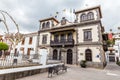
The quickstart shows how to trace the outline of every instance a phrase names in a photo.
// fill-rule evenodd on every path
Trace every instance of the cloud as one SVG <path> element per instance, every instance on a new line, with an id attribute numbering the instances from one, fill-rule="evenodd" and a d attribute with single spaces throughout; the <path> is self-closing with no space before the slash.
<path id="1" fill-rule="evenodd" d="M 55 13 L 58 12 L 62 12 L 63 9 L 67 9 L 67 15 L 62 14 L 59 19 L 61 19 L 62 16 L 67 16 L 68 19 L 71 19 L 70 14 L 68 13 L 70 9 L 74 9 L 78 10 L 91 7 L 92 6 L 101 5 L 102 12 L 103 16 L 102 23 L 103 21 L 103 26 L 105 26 L 106 31 L 110 31 L 108 30 L 112 28 L 115 32 L 117 28 L 120 24 L 119 22 L 120 20 L 119 12 L 118 12 L 120 5 L 120 1 L 118 0 L 115 1 L 111 0 L 1 0 L 0 3 L 0 10 L 4 10 L 8 12 L 15 20 L 19 25 L 21 33 L 22 32 L 31 32 L 38 31 L 39 27 L 39 20 L 45 18 L 50 17 L 50 15 L 55 16 Z M 11 32 L 14 31 L 16 31 L 16 28 L 12 26 L 14 26 L 14 24 L 11 24 L 11 22 L 9 18 L 8 23 Z M 6 30 L 3 26 L 5 25 L 1 24 L 0 25 L 0 33 L 2 33 L 6 32 Z M 88 6 L 85 5 L 87 4 Z"/>

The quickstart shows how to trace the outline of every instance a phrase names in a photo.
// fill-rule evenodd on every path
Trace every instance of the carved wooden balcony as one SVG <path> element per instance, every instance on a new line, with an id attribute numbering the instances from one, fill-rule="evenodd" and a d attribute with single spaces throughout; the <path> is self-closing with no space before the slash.
<path id="1" fill-rule="evenodd" d="M 74 46 L 74 40 L 72 39 L 66 39 L 62 40 L 51 40 L 50 42 L 50 46 L 53 47 L 61 47 L 70 46 Z"/>

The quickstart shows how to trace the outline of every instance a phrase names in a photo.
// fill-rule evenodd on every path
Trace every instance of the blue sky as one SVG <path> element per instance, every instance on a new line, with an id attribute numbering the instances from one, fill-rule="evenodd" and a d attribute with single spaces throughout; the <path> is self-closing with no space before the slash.
<path id="1" fill-rule="evenodd" d="M 108 33 L 109 29 L 113 29 L 113 33 L 115 31 L 117 31 L 117 27 L 120 26 L 120 14 L 119 16 L 120 10 L 119 12 L 120 4 L 120 0 L 1 0 L 0 3 L 0 10 L 4 10 L 8 12 L 15 20 L 18 24 L 21 32 L 24 33 L 26 33 L 38 31 L 39 27 L 39 20 L 42 19 L 49 17 L 50 17 L 50 15 L 54 16 L 56 12 L 62 12 L 63 9 L 65 9 L 67 10 L 67 14 L 58 15 L 60 20 L 62 16 L 66 16 L 68 18 L 66 19 L 71 19 L 71 15 L 69 13 L 70 9 L 74 9 L 79 10 L 100 5 L 101 7 L 103 17 L 102 20 L 103 26 L 104 26 L 106 31 L 107 31 Z M 16 28 L 10 19 L 6 16 L 8 23 L 8 27 L 9 25 L 10 32 L 15 32 L 16 30 Z M 0 34 L 2 34 L 7 31 L 6 30 L 3 24 L 1 22 L 0 24 Z M 2 19 L 2 17 L 0 14 L 0 18 Z"/>

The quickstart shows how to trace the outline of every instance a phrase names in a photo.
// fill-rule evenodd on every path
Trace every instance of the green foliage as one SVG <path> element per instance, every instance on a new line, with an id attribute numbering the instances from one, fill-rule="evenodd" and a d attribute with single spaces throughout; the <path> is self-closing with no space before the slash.
<path id="1" fill-rule="evenodd" d="M 9 49 L 9 47 L 6 43 L 0 42 L 0 50 L 4 50 L 4 51 Z"/>
<path id="2" fill-rule="evenodd" d="M 87 64 L 86 66 L 86 60 L 81 60 L 80 65 L 81 67 L 86 68 Z"/>
<path id="3" fill-rule="evenodd" d="M 112 40 L 107 40 L 107 44 L 108 46 L 113 45 L 115 44 L 115 40 L 114 39 Z"/>
<path id="4" fill-rule="evenodd" d="M 120 66 L 120 62 L 116 62 L 116 64 Z"/>

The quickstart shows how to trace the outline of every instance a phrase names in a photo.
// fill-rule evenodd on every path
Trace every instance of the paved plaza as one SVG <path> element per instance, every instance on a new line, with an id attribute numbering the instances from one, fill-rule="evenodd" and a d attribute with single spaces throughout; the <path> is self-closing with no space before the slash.
<path id="1" fill-rule="evenodd" d="M 68 72 L 59 73 L 59 75 L 55 75 L 51 78 L 46 77 L 49 75 L 46 73 L 44 73 L 31 76 L 25 77 L 26 78 L 16 79 L 17 80 L 120 80 L 120 67 L 115 64 L 116 63 L 110 63 L 112 64 L 108 64 L 106 68 L 102 70 L 101 69 L 87 68 L 81 68 L 78 66 L 76 66 L 72 65 L 74 66 L 69 66 L 68 68 Z"/>

